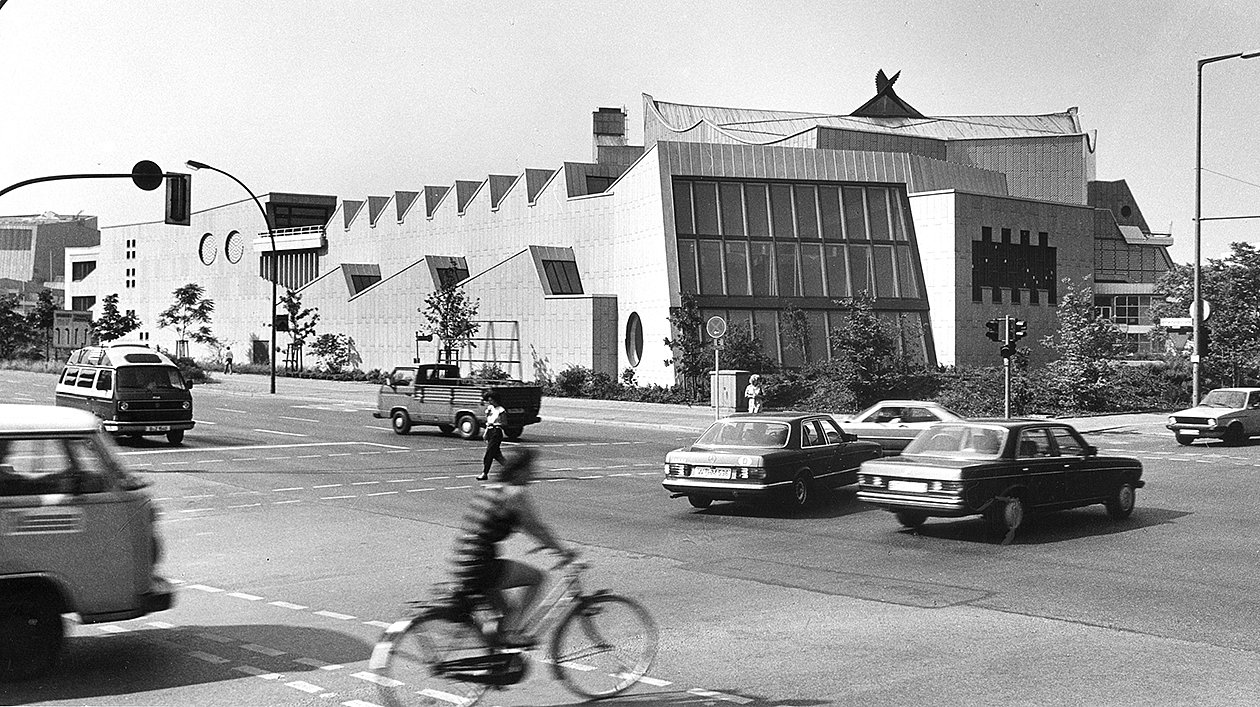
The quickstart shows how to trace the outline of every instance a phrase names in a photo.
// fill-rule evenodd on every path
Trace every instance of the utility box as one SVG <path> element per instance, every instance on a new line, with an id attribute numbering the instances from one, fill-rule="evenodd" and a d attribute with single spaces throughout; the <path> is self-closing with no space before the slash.
<path id="1" fill-rule="evenodd" d="M 711 396 L 711 407 L 717 408 L 719 413 L 747 412 L 750 404 L 744 395 L 744 391 L 748 384 L 752 372 L 744 370 L 719 370 L 710 372 Z"/>

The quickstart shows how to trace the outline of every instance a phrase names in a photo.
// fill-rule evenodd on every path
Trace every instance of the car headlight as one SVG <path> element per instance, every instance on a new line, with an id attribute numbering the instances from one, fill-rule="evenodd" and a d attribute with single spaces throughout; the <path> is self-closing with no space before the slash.
<path id="1" fill-rule="evenodd" d="M 1216 426 L 1218 422 L 1216 418 L 1208 418 L 1207 421 L 1207 425 L 1210 426 Z"/>
<path id="2" fill-rule="evenodd" d="M 1175 417 L 1170 416 L 1168 419 L 1168 423 L 1171 424 L 1176 424 L 1177 421 Z"/>
<path id="3" fill-rule="evenodd" d="M 190 409 L 192 404 L 188 401 L 184 401 L 182 404 L 182 408 L 186 410 Z"/>
<path id="4" fill-rule="evenodd" d="M 124 411 L 129 409 L 129 403 L 125 401 L 118 403 L 118 405 L 119 409 Z"/>

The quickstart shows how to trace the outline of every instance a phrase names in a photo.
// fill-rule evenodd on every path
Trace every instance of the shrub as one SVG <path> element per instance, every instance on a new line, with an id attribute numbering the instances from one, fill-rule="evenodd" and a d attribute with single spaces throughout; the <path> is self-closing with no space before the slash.
<path id="1" fill-rule="evenodd" d="M 172 361 L 177 365 L 184 379 L 187 383 L 199 385 L 207 383 L 211 380 L 204 368 L 193 359 L 188 357 L 172 357 Z"/>
<path id="2" fill-rule="evenodd" d="M 471 372 L 471 377 L 484 380 L 511 380 L 511 376 L 499 366 L 494 364 L 484 364 Z"/>

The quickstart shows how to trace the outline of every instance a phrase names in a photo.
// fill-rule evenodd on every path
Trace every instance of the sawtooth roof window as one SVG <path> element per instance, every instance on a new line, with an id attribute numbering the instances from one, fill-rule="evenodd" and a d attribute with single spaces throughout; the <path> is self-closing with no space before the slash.
<path id="1" fill-rule="evenodd" d="M 381 280 L 379 265 L 373 264 L 355 264 L 343 263 L 341 267 L 351 296 L 357 295 Z"/>
<path id="2" fill-rule="evenodd" d="M 550 293 L 554 295 L 577 295 L 584 294 L 576 262 L 571 260 L 553 260 L 543 259 L 542 263 Z"/>
<path id="3" fill-rule="evenodd" d="M 435 289 L 442 290 L 455 286 L 468 279 L 470 275 L 466 259 L 462 257 L 450 256 L 426 255 L 425 260 L 430 270 Z"/>

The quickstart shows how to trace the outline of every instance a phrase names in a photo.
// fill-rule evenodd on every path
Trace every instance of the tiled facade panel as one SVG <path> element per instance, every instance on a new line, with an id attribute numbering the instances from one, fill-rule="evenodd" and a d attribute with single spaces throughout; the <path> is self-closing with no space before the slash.
<path id="1" fill-rule="evenodd" d="M 1086 136 L 1055 137 L 994 140 L 959 140 L 949 142 L 949 159 L 1006 174 L 1010 195 L 1073 204 L 1086 204 L 1088 179 L 1091 171 L 1087 159 Z"/>
<path id="2" fill-rule="evenodd" d="M 908 136 L 901 136 L 884 133 L 864 132 L 825 127 L 818 127 L 817 132 L 817 147 L 821 149 L 900 153 L 906 153 L 939 160 L 947 159 L 946 141 Z"/>
<path id="3" fill-rule="evenodd" d="M 999 241 L 1002 228 L 1011 229 L 1013 241 L 1018 242 L 1020 231 L 1029 231 L 1031 242 L 1036 243 L 1040 232 L 1047 233 L 1047 246 L 1054 249 L 1059 291 L 1065 278 L 1077 286 L 1087 283 L 1085 278 L 1093 273 L 1093 209 L 1081 206 L 957 193 L 955 208 L 954 242 L 956 270 L 954 338 L 955 364 L 969 366 L 1000 365 L 997 346 L 984 336 L 984 322 L 991 318 L 1008 314 L 1028 322 L 1028 338 L 1023 341 L 1036 364 L 1049 359 L 1049 353 L 1038 343 L 1040 338 L 1055 331 L 1058 325 L 1056 307 L 1042 296 L 1037 304 L 1032 304 L 1026 291 L 1015 304 L 1009 290 L 1001 291 L 1001 302 L 995 301 L 991 291 L 986 288 L 980 302 L 972 301 L 972 242 L 981 240 L 982 227 L 993 228 L 994 239 Z M 934 322 L 938 322 L 935 310 L 936 302 L 932 302 Z M 941 346 L 942 338 L 938 335 L 937 344 Z"/>
<path id="4" fill-rule="evenodd" d="M 947 189 L 999 196 L 1005 196 L 1009 194 L 1006 175 L 999 172 L 941 160 L 912 156 L 910 160 L 911 169 L 908 189 L 911 193 L 935 191 Z"/>
<path id="5" fill-rule="evenodd" d="M 432 289 L 431 275 L 426 267 L 411 268 L 351 299 L 340 267 L 336 267 L 300 290 L 303 307 L 317 307 L 320 317 L 316 334 L 337 333 L 352 337 L 363 369 L 390 369 L 394 366 L 409 364 L 415 353 L 415 333 L 420 328 L 417 309 L 423 306 L 423 299 L 414 293 Z M 304 356 L 304 364 L 310 368 L 319 361 L 308 349 Z M 277 343 L 283 348 L 291 341 L 287 334 L 281 331 Z M 436 360 L 436 350 L 431 350 L 428 360 Z M 431 349 L 433 344 L 420 344 Z"/>
<path id="6" fill-rule="evenodd" d="M 0 227 L 0 277 L 8 278 L 25 282 L 32 278 L 35 255 L 33 246 L 34 240 L 34 228 L 21 226 Z"/>

